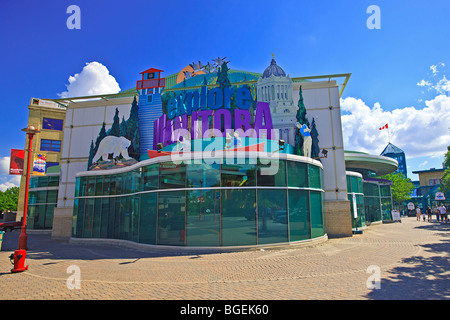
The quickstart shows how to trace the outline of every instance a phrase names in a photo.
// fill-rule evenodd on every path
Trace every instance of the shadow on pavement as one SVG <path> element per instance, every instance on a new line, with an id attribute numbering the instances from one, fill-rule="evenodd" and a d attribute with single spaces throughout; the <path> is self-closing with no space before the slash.
<path id="1" fill-rule="evenodd" d="M 428 223 L 425 225 L 417 226 L 416 228 L 433 231 L 437 231 L 437 234 L 444 239 L 437 243 L 420 245 L 422 249 L 433 256 L 428 257 L 416 256 L 404 259 L 400 262 L 408 266 L 397 267 L 387 272 L 391 275 L 389 280 L 384 278 L 382 273 L 381 288 L 371 291 L 367 296 L 368 299 L 375 300 L 446 300 L 450 298 L 450 278 L 449 274 L 450 270 L 450 223 Z"/>
<path id="2" fill-rule="evenodd" d="M 83 244 L 51 240 L 51 233 L 28 233 L 28 243 L 27 258 L 34 259 L 53 259 L 58 260 L 62 259 L 73 260 L 122 259 L 135 259 L 135 261 L 141 258 L 181 256 L 193 256 L 197 258 L 201 255 L 237 251 L 235 250 L 222 250 L 204 249 L 200 248 L 196 249 L 187 249 L 183 247 L 163 248 L 149 246 L 149 247 L 143 250 L 105 244 Z M 21 230 L 15 230 L 10 232 L 5 233 L 3 239 L 2 252 L 9 252 L 13 253 L 18 247 L 18 241 Z"/>

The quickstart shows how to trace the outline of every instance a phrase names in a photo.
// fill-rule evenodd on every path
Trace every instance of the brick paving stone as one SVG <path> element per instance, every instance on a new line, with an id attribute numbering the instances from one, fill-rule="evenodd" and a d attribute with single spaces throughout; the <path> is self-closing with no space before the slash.
<path id="1" fill-rule="evenodd" d="M 449 224 L 418 222 L 413 218 L 403 218 L 401 223 L 382 224 L 370 226 L 360 235 L 344 238 L 330 239 L 324 243 L 308 246 L 289 246 L 229 252 L 206 252 L 200 249 L 187 251 L 181 248 L 167 251 L 156 248 L 141 250 L 66 242 L 51 241 L 50 234 L 29 233 L 26 264 L 30 266 L 28 271 L 15 274 L 10 273 L 9 255 L 13 253 L 18 242 L 19 231 L 6 232 L 0 257 L 0 290 L 3 300 L 131 300 L 334 300 L 359 300 L 430 299 L 445 300 L 450 298 L 450 270 L 449 257 L 450 247 Z M 79 266 L 81 273 L 81 288 L 69 290 L 66 282 L 72 274 L 66 272 L 70 266 Z M 378 266 L 381 275 L 380 289 L 369 289 L 366 282 L 372 274 L 367 272 L 369 266 Z"/>

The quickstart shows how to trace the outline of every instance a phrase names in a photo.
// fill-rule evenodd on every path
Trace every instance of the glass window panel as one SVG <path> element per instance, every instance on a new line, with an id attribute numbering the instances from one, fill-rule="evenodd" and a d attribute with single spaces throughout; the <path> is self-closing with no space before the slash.
<path id="1" fill-rule="evenodd" d="M 81 238 L 83 234 L 83 230 L 85 213 L 86 200 L 82 198 L 80 199 L 78 199 L 78 211 L 76 219 L 76 227 L 75 236 L 79 238 Z"/>
<path id="2" fill-rule="evenodd" d="M 87 194 L 87 177 L 81 177 L 77 179 L 80 179 L 80 194 L 79 194 L 82 198 L 82 196 L 86 196 Z"/>
<path id="3" fill-rule="evenodd" d="M 57 202 L 58 190 L 48 190 L 47 193 L 47 203 L 56 204 Z"/>
<path id="4" fill-rule="evenodd" d="M 363 188 L 365 197 L 366 196 L 372 196 L 379 197 L 379 189 L 377 184 L 373 183 L 363 183 Z"/>
<path id="5" fill-rule="evenodd" d="M 36 209 L 35 216 L 36 214 L 35 223 L 35 229 L 43 229 L 45 224 L 46 205 L 36 205 Z"/>
<path id="6" fill-rule="evenodd" d="M 249 189 L 231 189 L 227 190 L 222 190 L 221 194 L 222 202 L 222 246 L 256 245 L 256 194 L 255 190 Z"/>
<path id="7" fill-rule="evenodd" d="M 62 131 L 63 129 L 63 120 L 57 119 L 47 118 L 43 118 L 43 122 L 42 127 L 44 129 Z"/>
<path id="8" fill-rule="evenodd" d="M 154 165 L 147 166 L 142 168 L 142 191 L 153 190 L 158 189 L 159 169 L 159 164 L 152 164 Z"/>
<path id="9" fill-rule="evenodd" d="M 308 239 L 310 238 L 310 223 L 309 200 L 309 196 L 308 191 L 300 190 L 288 190 L 289 202 L 289 223 L 290 241 L 296 241 Z"/>
<path id="10" fill-rule="evenodd" d="M 121 195 L 123 191 L 123 185 L 124 175 L 122 174 L 118 174 L 116 177 L 116 187 L 115 185 L 116 190 L 115 194 L 117 195 Z"/>
<path id="11" fill-rule="evenodd" d="M 157 193 L 146 193 L 141 195 L 140 219 L 139 232 L 139 242 L 147 244 L 156 244 L 156 232 L 157 208 Z"/>
<path id="12" fill-rule="evenodd" d="M 130 240 L 130 236 L 131 212 L 131 208 L 130 197 L 126 196 L 127 197 L 121 197 L 120 208 L 119 210 L 120 214 L 120 224 L 119 229 L 120 233 L 119 238 L 125 240 Z"/>
<path id="13" fill-rule="evenodd" d="M 101 214 L 101 198 L 95 198 L 94 201 L 94 210 L 92 218 L 92 225 L 93 223 L 92 232 L 92 238 L 99 238 L 100 234 Z"/>
<path id="14" fill-rule="evenodd" d="M 101 201 L 101 219 L 100 238 L 107 238 L 108 223 L 109 213 L 109 205 L 110 199 L 108 198 L 102 198 Z"/>
<path id="15" fill-rule="evenodd" d="M 181 246 L 185 244 L 185 191 L 174 191 L 172 192 L 160 192 L 158 202 L 158 244 L 165 245 L 177 245 Z"/>
<path id="16" fill-rule="evenodd" d="M 313 238 L 322 236 L 326 233 L 324 223 L 325 220 L 323 214 L 323 201 L 322 199 L 323 195 L 321 192 L 317 192 L 311 191 L 310 194 L 310 201 L 311 223 L 311 237 Z"/>
<path id="17" fill-rule="evenodd" d="M 116 198 L 109 198 L 109 209 L 107 227 L 107 238 L 114 238 L 115 226 L 115 208 Z"/>
<path id="18" fill-rule="evenodd" d="M 98 176 L 97 175 L 96 180 L 95 195 L 100 196 L 103 194 L 103 176 Z"/>
<path id="19" fill-rule="evenodd" d="M 54 209 L 56 205 L 54 204 L 47 204 L 46 207 L 45 217 L 44 228 L 47 229 L 48 229 L 52 228 L 53 224 Z"/>
<path id="20" fill-rule="evenodd" d="M 205 164 L 190 164 L 187 168 L 187 186 L 195 188 L 202 187 L 220 187 L 220 164 Z"/>
<path id="21" fill-rule="evenodd" d="M 380 188 L 380 192 L 382 197 L 390 197 L 391 195 L 391 189 L 389 185 L 381 185 Z"/>
<path id="22" fill-rule="evenodd" d="M 258 244 L 263 244 L 288 242 L 287 199 L 287 190 L 280 190 L 260 189 L 257 190 L 258 204 Z"/>
<path id="23" fill-rule="evenodd" d="M 123 197 L 117 197 L 116 199 L 115 197 L 114 210 L 114 223 L 113 234 L 112 238 L 116 239 L 120 239 L 120 235 L 119 228 L 122 222 L 120 214 L 121 214 L 121 198 Z"/>
<path id="24" fill-rule="evenodd" d="M 185 164 L 177 164 L 170 162 L 165 163 L 160 163 L 160 188 L 164 189 L 183 188 L 185 187 L 186 179 L 186 168 Z"/>
<path id="25" fill-rule="evenodd" d="M 140 191 L 140 169 L 130 172 L 131 176 L 131 181 L 130 192 L 132 192 L 132 193 Z"/>
<path id="26" fill-rule="evenodd" d="M 71 231 L 72 237 L 76 237 L 76 228 L 78 216 L 78 208 L 80 199 L 74 199 L 73 215 L 72 224 L 72 229 Z"/>
<path id="27" fill-rule="evenodd" d="M 36 206 L 34 205 L 30 205 L 28 206 L 27 217 L 27 228 L 31 229 L 35 229 L 36 210 Z"/>
<path id="28" fill-rule="evenodd" d="M 309 181 L 309 187 L 312 188 L 322 189 L 321 182 L 321 170 L 323 170 L 319 167 L 310 164 L 308 165 Z"/>
<path id="29" fill-rule="evenodd" d="M 103 177 L 103 195 L 109 195 L 110 193 L 110 182 L 111 176 L 107 175 Z"/>
<path id="30" fill-rule="evenodd" d="M 254 186 L 256 185 L 256 181 L 255 177 L 256 173 L 255 171 L 256 167 L 254 164 L 239 164 L 233 165 L 227 164 L 223 164 L 221 172 L 221 182 L 223 187 L 239 187 Z"/>
<path id="31" fill-rule="evenodd" d="M 92 177 L 88 177 L 87 188 L 87 195 L 90 196 L 94 196 L 95 194 L 95 176 L 90 176 Z"/>
<path id="32" fill-rule="evenodd" d="M 366 221 L 369 222 L 381 221 L 381 215 L 380 198 L 378 197 L 364 197 L 364 209 L 365 213 Z"/>
<path id="33" fill-rule="evenodd" d="M 92 238 L 93 223 L 94 207 L 94 199 L 90 198 L 92 199 L 86 199 L 87 204 L 86 204 L 84 221 L 83 236 L 85 238 Z"/>
<path id="34" fill-rule="evenodd" d="M 308 187 L 308 179 L 307 164 L 299 162 L 293 161 L 287 161 L 288 182 L 288 186 L 291 187 Z"/>
<path id="35" fill-rule="evenodd" d="M 220 191 L 212 190 L 194 190 L 187 192 L 187 221 L 186 242 L 187 246 L 220 246 Z"/>
<path id="36" fill-rule="evenodd" d="M 286 186 L 286 161 L 277 159 L 270 160 L 271 163 L 265 164 L 268 160 L 263 159 L 261 164 L 261 160 L 258 160 L 257 181 L 257 186 L 275 186 L 282 187 Z"/>
<path id="37" fill-rule="evenodd" d="M 139 215 L 140 209 L 139 211 L 140 203 L 140 195 L 135 195 L 131 197 L 131 211 L 130 215 L 131 223 L 131 232 L 130 230 L 131 235 L 130 240 L 136 242 L 138 242 L 139 236 Z"/>

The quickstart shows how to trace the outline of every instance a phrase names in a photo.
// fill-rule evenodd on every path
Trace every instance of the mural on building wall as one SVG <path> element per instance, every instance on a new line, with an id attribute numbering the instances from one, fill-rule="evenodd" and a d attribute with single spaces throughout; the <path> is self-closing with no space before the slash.
<path id="1" fill-rule="evenodd" d="M 124 116 L 120 122 L 119 118 L 119 110 L 116 108 L 111 128 L 107 131 L 104 122 L 95 143 L 91 140 L 88 163 L 88 170 L 102 170 L 131 165 L 139 161 L 140 138 L 139 123 L 139 108 L 135 97 L 131 107 L 129 118 L 125 120 Z"/>
<path id="2" fill-rule="evenodd" d="M 298 109 L 296 116 L 296 127 L 294 151 L 296 155 L 300 155 L 313 158 L 319 158 L 319 151 L 320 153 L 318 134 L 314 117 L 311 124 L 310 123 L 307 117 L 306 106 L 305 108 L 302 91 L 302 86 L 300 86 L 299 93 Z"/>

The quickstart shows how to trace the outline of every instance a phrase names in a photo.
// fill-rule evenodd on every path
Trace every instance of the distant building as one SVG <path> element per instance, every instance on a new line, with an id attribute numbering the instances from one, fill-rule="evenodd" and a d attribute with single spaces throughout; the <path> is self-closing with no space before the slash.
<path id="1" fill-rule="evenodd" d="M 428 206 L 433 206 L 438 205 L 442 202 L 436 200 L 436 193 L 440 192 L 440 188 L 441 180 L 445 172 L 445 168 L 440 168 L 438 169 L 432 168 L 428 170 L 413 171 L 414 174 L 418 174 L 419 178 L 420 186 L 416 188 L 412 200 L 423 208 L 425 208 Z M 447 204 L 450 197 L 450 192 L 446 192 L 445 197 L 446 201 L 443 203 Z"/>
<path id="2" fill-rule="evenodd" d="M 398 169 L 394 172 L 399 173 L 403 173 L 405 177 L 406 178 L 407 178 L 407 174 L 406 159 L 404 151 L 399 148 L 391 143 L 390 144 L 390 141 L 381 154 L 383 156 L 389 157 L 395 159 L 398 163 Z"/>

